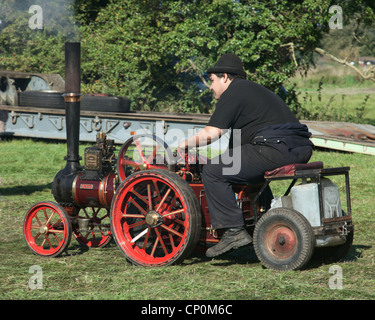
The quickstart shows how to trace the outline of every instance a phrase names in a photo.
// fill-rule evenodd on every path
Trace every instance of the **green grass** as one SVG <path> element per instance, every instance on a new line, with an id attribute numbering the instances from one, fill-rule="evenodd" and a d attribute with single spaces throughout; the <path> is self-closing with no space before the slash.
<path id="1" fill-rule="evenodd" d="M 25 243 L 22 229 L 24 216 L 29 208 L 38 201 L 54 201 L 51 191 L 51 183 L 55 175 L 65 164 L 66 147 L 64 143 L 51 143 L 29 140 L 0 141 L 0 299 L 30 300 L 39 299 L 66 300 L 95 299 L 134 300 L 156 300 L 160 299 L 173 300 L 222 300 L 278 300 L 375 299 L 375 232 L 375 218 L 372 211 L 375 206 L 373 194 L 375 157 L 365 155 L 320 151 L 315 151 L 312 161 L 321 160 L 328 166 L 350 166 L 353 217 L 355 225 L 355 237 L 353 245 L 347 257 L 341 262 L 336 264 L 343 269 L 343 288 L 339 290 L 329 289 L 329 279 L 333 276 L 329 271 L 332 265 L 312 264 L 306 270 L 298 271 L 279 272 L 263 268 L 252 249 L 245 248 L 212 260 L 196 253 L 181 265 L 156 268 L 135 267 L 128 262 L 113 242 L 106 248 L 83 250 L 73 237 L 67 252 L 56 258 L 45 258 L 34 255 Z M 39 265 L 43 272 L 43 289 L 29 289 L 29 279 L 33 274 L 29 273 L 29 267 Z M 81 146 L 80 152 L 81 156 L 85 146 Z"/>
<path id="2" fill-rule="evenodd" d="M 372 81 L 362 79 L 354 71 L 347 67 L 333 63 L 324 63 L 320 62 L 316 69 L 311 69 L 306 77 L 298 75 L 290 80 L 289 82 L 296 85 L 295 89 L 298 95 L 298 100 L 302 107 L 313 113 L 315 118 L 309 120 L 343 121 L 347 121 L 359 123 L 366 123 L 375 124 L 375 89 Z"/>

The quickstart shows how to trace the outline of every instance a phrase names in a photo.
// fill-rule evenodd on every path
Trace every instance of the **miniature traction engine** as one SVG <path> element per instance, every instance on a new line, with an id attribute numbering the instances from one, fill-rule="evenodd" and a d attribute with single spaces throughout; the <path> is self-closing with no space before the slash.
<path id="1" fill-rule="evenodd" d="M 55 177 L 51 189 L 56 202 L 46 201 L 35 204 L 26 214 L 23 229 L 26 243 L 35 254 L 47 257 L 59 256 L 68 246 L 72 235 L 84 247 L 104 247 L 113 239 L 129 262 L 143 266 L 163 266 L 182 262 L 195 251 L 204 252 L 209 246 L 220 241 L 220 231 L 212 229 L 201 174 L 205 159 L 197 154 L 174 153 L 162 139 L 151 135 L 135 135 L 124 143 L 116 157 L 114 143 L 103 132 L 98 133 L 96 143 L 84 151 L 84 167 L 80 167 L 79 146 L 80 106 L 80 43 L 67 43 L 65 49 L 65 95 L 67 146 L 66 166 Z M 320 161 L 308 164 L 292 164 L 266 173 L 262 185 L 234 185 L 238 204 L 242 209 L 247 231 L 252 235 L 255 254 L 265 267 L 280 270 L 293 270 L 303 268 L 314 256 L 337 261 L 344 257 L 352 245 L 354 231 L 351 212 L 349 178 L 349 167 L 325 168 Z M 266 194 L 272 181 L 292 180 L 284 195 L 268 203 Z M 338 187 L 327 176 L 344 176 L 346 201 L 346 212 L 342 209 Z"/>

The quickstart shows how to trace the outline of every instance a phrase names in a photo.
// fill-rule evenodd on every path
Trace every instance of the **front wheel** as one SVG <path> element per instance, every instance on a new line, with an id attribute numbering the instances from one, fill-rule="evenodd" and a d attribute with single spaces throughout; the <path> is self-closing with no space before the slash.
<path id="1" fill-rule="evenodd" d="M 28 212 L 25 216 L 23 230 L 26 242 L 30 248 L 35 254 L 46 257 L 55 257 L 62 253 L 67 247 L 69 245 L 72 233 L 72 229 L 70 219 L 66 211 L 57 203 L 47 201 L 35 204 Z"/>
<path id="2" fill-rule="evenodd" d="M 314 250 L 315 242 L 315 237 L 311 226 L 307 219 L 301 214 L 294 210 L 286 208 L 276 208 L 270 210 L 262 216 L 255 227 L 253 238 L 255 251 L 257 256 L 264 266 L 271 269 L 280 270 L 295 270 L 303 268 L 310 260 Z"/>
<path id="3" fill-rule="evenodd" d="M 110 224 L 109 209 L 105 208 L 89 207 L 81 208 L 77 215 L 75 217 L 75 223 L 72 224 L 73 230 L 73 234 L 79 244 L 85 247 L 95 248 L 104 247 L 110 242 L 112 238 L 112 234 L 110 228 Z"/>
<path id="4" fill-rule="evenodd" d="M 112 203 L 111 212 L 111 228 L 116 243 L 128 260 L 137 265 L 148 266 L 163 266 L 182 262 L 196 247 L 201 229 L 200 207 L 197 199 L 189 184 L 174 173 L 164 170 L 147 170 L 134 173 L 125 180 L 116 193 Z"/>

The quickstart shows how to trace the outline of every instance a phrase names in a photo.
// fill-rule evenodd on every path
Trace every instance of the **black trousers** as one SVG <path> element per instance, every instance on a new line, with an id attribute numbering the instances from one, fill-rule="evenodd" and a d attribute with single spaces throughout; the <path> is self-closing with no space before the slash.
<path id="1" fill-rule="evenodd" d="M 306 146 L 300 147 L 289 150 L 284 143 L 269 145 L 260 145 L 246 144 L 230 150 L 229 149 L 221 155 L 210 160 L 203 168 L 202 177 L 212 225 L 214 229 L 218 229 L 236 227 L 240 227 L 244 225 L 242 209 L 238 205 L 232 187 L 233 184 L 257 184 L 264 181 L 264 173 L 269 170 L 272 170 L 285 165 L 295 163 L 307 163 L 312 155 L 312 146 Z"/>

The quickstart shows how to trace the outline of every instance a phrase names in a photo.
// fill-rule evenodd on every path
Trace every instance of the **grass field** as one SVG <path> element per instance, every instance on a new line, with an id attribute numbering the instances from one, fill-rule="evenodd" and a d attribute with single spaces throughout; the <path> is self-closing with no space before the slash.
<path id="1" fill-rule="evenodd" d="M 374 82 L 362 80 L 356 72 L 349 68 L 335 63 L 319 60 L 316 68 L 309 70 L 307 76 L 297 75 L 289 81 L 289 85 L 296 84 L 295 88 L 298 95 L 298 100 L 303 107 L 312 112 L 315 119 L 309 119 L 312 120 L 339 121 L 347 121 L 359 123 L 366 123 L 375 124 L 375 91 Z"/>
<path id="2" fill-rule="evenodd" d="M 351 166 L 350 172 L 353 216 L 355 227 L 354 243 L 347 257 L 339 263 L 326 265 L 313 262 L 307 269 L 300 271 L 279 272 L 263 268 L 253 252 L 252 247 L 244 248 L 215 259 L 209 259 L 196 253 L 181 265 L 156 268 L 145 268 L 133 266 L 127 262 L 120 251 L 113 242 L 106 248 L 83 250 L 73 237 L 66 253 L 56 258 L 49 259 L 34 255 L 27 246 L 22 233 L 23 219 L 28 209 L 36 202 L 54 200 L 51 191 L 51 183 L 56 173 L 65 166 L 66 144 L 16 139 L 12 141 L 0 141 L 0 299 L 29 300 L 49 299 L 54 300 L 106 299 L 117 300 L 301 300 L 357 300 L 369 300 L 375 298 L 375 220 L 374 213 L 375 201 L 373 196 L 375 157 L 365 155 L 323 151 L 315 151 L 312 161 L 321 160 L 329 167 Z M 28 284 L 32 274 L 33 266 L 39 266 L 42 273 L 42 289 L 34 289 Z M 342 270 L 342 286 L 335 286 L 334 277 L 336 269 Z M 81 145 L 80 152 L 81 156 L 85 146 Z"/>

